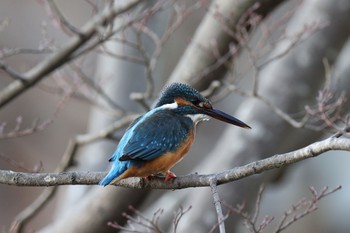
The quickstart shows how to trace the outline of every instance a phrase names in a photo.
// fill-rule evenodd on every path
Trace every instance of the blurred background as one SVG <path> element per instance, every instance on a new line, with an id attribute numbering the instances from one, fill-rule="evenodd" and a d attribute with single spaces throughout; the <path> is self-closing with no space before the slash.
<path id="1" fill-rule="evenodd" d="M 199 125 L 195 144 L 185 159 L 172 170 L 179 176 L 196 172 L 206 174 L 222 171 L 279 153 L 289 152 L 331 135 L 342 128 L 349 110 L 346 101 L 349 89 L 350 46 L 349 37 L 350 2 L 346 0 L 232 1 L 174 1 L 145 1 L 122 17 L 117 17 L 111 25 L 99 32 L 100 44 L 72 61 L 61 61 L 65 64 L 0 109 L 0 169 L 27 172 L 54 172 L 71 141 L 79 135 L 94 134 L 126 116 L 144 113 L 156 99 L 165 84 L 176 81 L 188 83 L 207 94 L 217 108 L 235 116 L 252 126 L 252 130 L 246 131 L 212 120 Z M 181 219 L 177 232 L 209 232 L 217 221 L 216 214 L 209 188 L 195 188 L 180 190 L 132 190 L 116 187 L 67 186 L 59 188 L 51 201 L 26 224 L 23 232 L 120 232 L 106 225 L 108 221 L 126 222 L 122 212 L 133 213 L 126 207 L 131 204 L 150 219 L 158 208 L 165 209 L 159 223 L 165 232 L 170 232 L 174 213 L 177 209 L 192 207 Z M 284 232 L 348 232 L 350 209 L 349 152 L 328 152 L 323 155 L 280 169 L 253 176 L 243 180 L 220 186 L 219 193 L 226 207 L 245 203 L 247 213 L 253 214 L 258 191 L 261 184 L 265 187 L 260 205 L 260 213 L 257 223 L 263 222 L 266 215 L 275 217 L 263 232 L 273 232 L 286 211 L 303 198 L 311 199 L 310 185 L 320 192 L 326 186 L 333 189 L 340 185 L 341 189 L 317 203 L 318 209 L 287 228 Z M 2 0 L 0 4 L 0 62 L 23 74 L 64 47 L 75 34 L 70 26 L 78 30 L 105 8 L 126 4 L 128 1 Z M 93 171 L 107 171 L 108 161 L 127 125 L 113 131 L 111 136 L 80 146 L 70 170 Z M 0 232 L 8 232 L 16 216 L 36 199 L 45 188 L 37 187 L 18 187 L 1 184 L 0 189 Z M 233 212 L 226 221 L 227 232 L 249 232 L 241 217 Z M 0 92 L 15 80 L 5 70 L 0 69 Z M 135 18 L 135 23 L 124 30 L 112 33 L 108 40 L 103 38 L 131 18 Z M 321 117 L 324 112 L 333 124 L 329 124 Z M 299 124 L 306 114 L 308 118 L 305 125 Z M 319 106 L 326 106 L 323 113 Z M 285 115 L 279 114 L 280 109 Z"/>

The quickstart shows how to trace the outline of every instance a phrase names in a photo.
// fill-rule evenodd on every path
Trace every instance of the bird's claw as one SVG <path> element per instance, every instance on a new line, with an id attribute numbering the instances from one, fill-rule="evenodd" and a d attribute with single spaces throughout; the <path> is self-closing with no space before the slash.
<path id="1" fill-rule="evenodd" d="M 176 178 L 176 176 L 173 172 L 169 171 L 166 172 L 165 182 L 168 182 L 170 179 L 175 178 Z"/>

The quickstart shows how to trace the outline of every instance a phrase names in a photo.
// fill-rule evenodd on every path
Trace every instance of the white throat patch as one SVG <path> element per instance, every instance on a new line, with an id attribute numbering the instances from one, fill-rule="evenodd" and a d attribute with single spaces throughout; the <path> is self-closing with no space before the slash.
<path id="1" fill-rule="evenodd" d="M 207 121 L 211 119 L 212 118 L 204 114 L 189 114 L 185 116 L 189 117 L 195 124 L 196 124 L 201 121 Z"/>
<path id="2" fill-rule="evenodd" d="M 161 106 L 160 106 L 156 109 L 176 109 L 178 106 L 179 105 L 175 102 L 170 104 L 165 104 Z"/>

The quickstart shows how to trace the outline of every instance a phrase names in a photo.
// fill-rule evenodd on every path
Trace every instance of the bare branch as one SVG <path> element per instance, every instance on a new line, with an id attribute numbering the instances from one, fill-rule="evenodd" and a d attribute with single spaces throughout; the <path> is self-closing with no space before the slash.
<path id="1" fill-rule="evenodd" d="M 199 187 L 210 186 L 210 179 L 216 178 L 218 185 L 224 184 L 266 171 L 282 167 L 310 158 L 315 157 L 325 152 L 332 150 L 341 150 L 350 151 L 350 139 L 346 138 L 342 138 L 330 137 L 330 138 L 311 144 L 303 148 L 288 153 L 275 155 L 271 157 L 250 163 L 246 165 L 238 167 L 218 173 L 204 175 L 192 174 L 174 179 L 170 182 L 165 183 L 163 177 L 156 177 L 148 181 L 138 178 L 131 178 L 123 180 L 116 184 L 118 186 L 139 189 L 182 189 L 192 187 Z M 38 173 L 34 174 L 0 170 L 0 183 L 4 184 L 20 186 L 48 186 L 67 185 L 71 184 L 76 185 L 95 185 L 102 179 L 105 174 L 104 172 L 74 172 L 52 173 Z M 84 140 L 91 140 L 90 137 Z"/>
<path id="2" fill-rule="evenodd" d="M 108 138 L 114 131 L 130 123 L 136 116 L 128 116 L 116 122 L 108 128 L 94 134 L 79 135 L 75 138 L 70 141 L 66 150 L 63 156 L 59 165 L 57 166 L 56 171 L 58 173 L 66 171 L 69 167 L 73 165 L 73 160 L 75 156 L 79 146 L 88 143 L 92 142 L 96 140 L 104 138 Z M 21 213 L 17 215 L 10 228 L 11 233 L 16 233 L 21 231 L 25 224 L 47 204 L 51 199 L 54 195 L 57 190 L 58 186 L 50 187 L 44 190 L 34 202 L 24 209 Z"/>
<path id="3" fill-rule="evenodd" d="M 161 233 L 165 232 L 160 228 L 159 221 L 162 216 L 164 212 L 164 209 L 159 209 L 153 213 L 152 218 L 146 217 L 138 210 L 132 206 L 129 206 L 129 209 L 132 211 L 133 215 L 128 214 L 123 212 L 123 216 L 128 220 L 126 226 L 122 226 L 115 221 L 113 222 L 108 222 L 108 225 L 113 228 L 127 232 L 139 233 L 144 232 Z M 174 214 L 173 225 L 173 233 L 177 233 L 177 227 L 181 218 L 191 209 L 191 205 L 187 209 L 183 209 L 181 206 Z"/>
<path id="4" fill-rule="evenodd" d="M 255 203 L 255 211 L 253 215 L 249 214 L 249 213 L 244 211 L 245 207 L 246 207 L 245 203 L 241 204 L 237 204 L 235 208 L 227 204 L 225 204 L 229 209 L 230 210 L 234 212 L 243 218 L 244 222 L 244 224 L 250 232 L 255 233 L 259 233 L 263 232 L 263 231 L 269 223 L 271 223 L 274 218 L 274 217 L 267 215 L 265 216 L 259 225 L 257 225 L 257 219 L 258 219 L 261 206 L 261 200 L 262 194 L 264 190 L 264 185 L 262 184 L 259 189 L 257 197 Z"/>
<path id="5" fill-rule="evenodd" d="M 116 229 L 121 230 L 128 232 L 138 233 L 142 231 L 138 228 L 140 228 L 145 231 L 150 232 L 150 231 L 156 233 L 163 233 L 163 231 L 159 228 L 158 223 L 159 217 L 163 214 L 164 210 L 163 209 L 159 209 L 153 214 L 153 218 L 151 219 L 150 219 L 146 217 L 139 211 L 130 205 L 129 208 L 133 213 L 135 216 L 125 213 L 123 213 L 123 216 L 128 220 L 127 222 L 127 226 L 122 226 L 120 225 L 116 222 L 109 222 L 108 225 Z"/>
<path id="6" fill-rule="evenodd" d="M 101 49 L 96 51 L 99 52 L 105 55 L 107 55 L 111 57 L 125 61 L 126 61 L 141 65 L 144 65 L 144 60 L 142 58 L 135 56 L 133 56 L 125 54 L 121 54 L 113 53 L 113 52 L 106 49 L 104 45 L 101 45 Z"/>
<path id="7" fill-rule="evenodd" d="M 73 64 L 71 66 L 72 68 L 77 74 L 87 85 L 98 93 L 108 104 L 116 110 L 117 110 L 120 115 L 123 112 L 127 112 L 123 108 L 109 97 L 102 88 L 86 75 L 77 65 Z"/>
<path id="8" fill-rule="evenodd" d="M 273 62 L 285 56 L 294 48 L 306 40 L 311 36 L 326 26 L 328 26 L 324 24 L 322 25 L 315 23 L 311 23 L 313 24 L 304 25 L 304 27 L 301 31 L 297 32 L 290 37 L 289 37 L 282 38 L 289 43 L 288 44 L 284 50 L 266 60 L 261 64 L 259 64 L 257 68 L 260 70 L 264 69 L 267 66 Z"/>
<path id="9" fill-rule="evenodd" d="M 53 0 L 49 0 L 47 1 L 46 1 L 49 7 L 48 9 L 49 13 L 49 15 L 53 17 L 54 19 L 54 20 L 59 27 L 63 29 L 61 30 L 67 33 L 66 34 L 70 35 L 72 33 L 68 33 L 66 29 L 67 29 L 71 32 L 80 36 L 81 34 L 82 36 L 84 35 L 80 33 L 79 29 L 72 25 L 65 17 L 59 9 L 55 1 Z M 52 15 L 52 13 L 51 11 L 53 11 L 53 13 Z"/>
<path id="10" fill-rule="evenodd" d="M 40 122 L 38 118 L 34 120 L 32 126 L 22 129 L 22 124 L 23 120 L 21 116 L 16 117 L 16 126 L 11 130 L 7 132 L 5 132 L 6 127 L 7 123 L 5 122 L 1 123 L 0 126 L 0 140 L 21 137 L 33 134 L 34 133 L 46 129 L 48 125 L 50 125 L 53 121 L 54 120 L 50 119 Z"/>
<path id="11" fill-rule="evenodd" d="M 260 207 L 262 196 L 263 191 L 264 193 L 264 186 L 265 185 L 261 184 L 259 189 L 255 205 L 255 211 L 253 216 L 252 217 L 252 222 L 256 223 L 258 217 L 260 212 Z"/>
<path id="12" fill-rule="evenodd" d="M 305 116 L 299 121 L 296 120 L 292 118 L 289 114 L 285 112 L 280 108 L 274 105 L 271 101 L 264 97 L 260 95 L 257 95 L 257 99 L 261 100 L 264 103 L 268 106 L 280 117 L 291 125 L 296 128 L 300 128 L 304 127 L 310 117 L 308 113 L 306 112 Z"/>
<path id="13" fill-rule="evenodd" d="M 6 162 L 17 169 L 25 171 L 29 173 L 37 173 L 41 171 L 42 171 L 43 166 L 42 161 L 39 161 L 34 167 L 30 168 L 26 167 L 23 163 L 23 162 L 16 161 L 16 160 L 2 153 L 0 153 L 0 160 L 2 160 Z"/>
<path id="14" fill-rule="evenodd" d="M 126 219 L 127 217 L 130 229 L 127 228 L 129 227 L 121 227 L 120 225 L 119 229 L 128 230 L 126 231 L 133 232 L 141 232 L 138 230 L 136 230 L 134 225 L 137 225 L 148 230 L 152 230 L 152 232 L 157 233 L 163 233 L 158 224 L 158 221 L 161 215 L 163 214 L 164 210 L 162 209 L 158 209 L 153 215 L 152 219 L 150 219 L 142 214 L 140 211 L 131 206 L 129 206 L 129 208 L 133 213 L 136 216 L 134 217 L 126 213 L 123 214 Z"/>
<path id="15" fill-rule="evenodd" d="M 181 207 L 175 212 L 173 222 L 173 233 L 176 233 L 177 232 L 177 228 L 181 219 L 192 207 L 193 206 L 190 206 L 186 209 L 185 209 L 182 207 Z"/>
<path id="16" fill-rule="evenodd" d="M 91 38 L 99 32 L 99 28 L 104 26 L 108 23 L 112 21 L 116 17 L 128 11 L 133 8 L 137 5 L 143 1 L 141 0 L 131 0 L 125 5 L 121 7 L 114 7 L 105 9 L 101 15 L 96 16 L 82 27 L 80 35 L 72 37 L 70 41 L 61 49 L 46 59 L 24 74 L 23 75 L 25 78 L 26 82 L 19 81 L 17 80 L 11 83 L 0 92 L 0 108 L 6 104 L 34 85 L 54 70 L 66 63 L 69 57 L 84 44 Z"/>
<path id="17" fill-rule="evenodd" d="M 46 189 L 37 197 L 33 203 L 32 203 L 18 214 L 15 218 L 11 224 L 10 231 L 8 232 L 12 233 L 16 233 L 21 232 L 25 224 L 37 213 L 38 213 L 53 196 L 58 187 L 59 186 L 54 186 L 56 187 L 50 187 Z"/>
<path id="18" fill-rule="evenodd" d="M 46 189 L 36 198 L 34 202 L 33 202 L 18 214 L 13 221 L 10 228 L 10 232 L 12 233 L 16 233 L 21 232 L 26 223 L 38 213 L 52 198 L 56 192 L 58 188 L 58 186 L 54 186 Z M 65 153 L 56 169 L 56 172 L 63 172 L 67 170 L 72 164 L 73 158 L 75 154 L 72 150 L 76 151 L 76 147 L 74 148 L 68 147 L 68 152 Z M 69 152 L 72 151 L 71 153 Z"/>
<path id="19" fill-rule="evenodd" d="M 320 90 L 317 97 L 317 106 L 313 109 L 307 105 L 306 109 L 309 115 L 313 116 L 314 118 L 322 123 L 320 127 L 318 127 L 322 129 L 327 127 L 340 133 L 344 136 L 347 132 L 343 128 L 350 126 L 348 121 L 346 119 L 345 113 L 343 113 L 343 109 L 345 109 L 345 104 L 347 103 L 347 99 L 343 93 L 339 95 L 335 93 L 330 92 L 326 85 L 328 84 L 326 79 L 326 84 L 323 90 Z M 337 126 L 340 122 L 341 126 Z"/>
<path id="20" fill-rule="evenodd" d="M 26 81 L 24 76 L 19 73 L 7 65 L 2 62 L 0 62 L 0 69 L 7 73 L 7 74 L 13 78 L 13 79 L 18 80 L 22 82 L 25 82 Z"/>
<path id="21" fill-rule="evenodd" d="M 202 95 L 208 98 L 213 95 L 214 95 L 215 92 L 220 88 L 221 84 L 221 82 L 217 80 L 213 80 L 215 81 L 212 81 L 208 88 L 200 93 L 202 94 Z"/>
<path id="22" fill-rule="evenodd" d="M 11 57 L 16 55 L 25 54 L 48 54 L 53 52 L 54 50 L 50 48 L 46 48 L 44 47 L 42 48 L 35 49 L 31 48 L 4 48 L 0 49 L 0 59 L 3 59 Z"/>
<path id="23" fill-rule="evenodd" d="M 154 87 L 154 82 L 153 73 L 155 62 L 155 60 L 152 60 L 150 56 L 147 52 L 142 43 L 141 38 L 141 31 L 145 34 L 150 36 L 153 40 L 158 41 L 158 36 L 150 30 L 145 25 L 141 23 L 136 23 L 132 26 L 134 26 L 136 32 L 137 48 L 140 53 L 140 54 L 144 61 L 145 69 L 145 75 L 147 84 L 147 88 L 144 94 L 143 95 L 145 99 L 149 99 L 153 97 Z"/>
<path id="24" fill-rule="evenodd" d="M 226 232 L 225 228 L 225 224 L 224 222 L 225 218 L 223 214 L 220 197 L 219 196 L 217 188 L 217 181 L 215 177 L 214 177 L 209 180 L 212 194 L 216 211 L 218 220 L 219 228 L 220 233 L 224 233 Z"/>
<path id="25" fill-rule="evenodd" d="M 313 212 L 318 209 L 317 205 L 321 199 L 341 189 L 340 185 L 335 188 L 329 191 L 327 186 L 323 188 L 319 194 L 317 191 L 313 186 L 309 187 L 312 194 L 312 199 L 308 200 L 303 199 L 296 204 L 292 205 L 290 209 L 285 212 L 274 233 L 278 233 L 281 232 L 299 220 Z M 303 211 L 301 213 L 297 213 L 298 209 Z M 289 220 L 287 218 L 291 217 Z"/>
<path id="26" fill-rule="evenodd" d="M 243 15 L 256 1 L 213 1 L 209 7 L 209 14 L 207 14 L 198 27 L 193 38 L 173 72 L 168 82 L 180 81 L 195 84 L 203 83 L 202 75 L 198 76 L 198 74 L 202 74 L 202 71 L 214 65 L 219 65 L 217 62 L 217 57 L 213 54 L 209 54 L 204 51 L 198 45 L 200 41 L 203 41 L 203 38 L 210 38 L 216 41 L 214 43 L 218 45 L 217 50 L 221 54 L 229 58 L 230 57 L 227 53 L 228 48 L 233 48 L 238 47 L 236 42 L 231 46 L 232 38 L 223 27 L 223 23 L 219 21 L 217 15 L 219 15 L 225 18 L 230 18 L 226 25 L 226 28 L 234 28 Z M 260 8 L 258 8 L 256 14 L 260 15 L 263 18 L 282 1 L 264 1 Z M 209 81 L 222 77 L 221 73 L 224 66 L 221 66 L 219 70 L 218 68 L 204 79 Z M 225 64 L 222 59 L 221 64 Z"/>

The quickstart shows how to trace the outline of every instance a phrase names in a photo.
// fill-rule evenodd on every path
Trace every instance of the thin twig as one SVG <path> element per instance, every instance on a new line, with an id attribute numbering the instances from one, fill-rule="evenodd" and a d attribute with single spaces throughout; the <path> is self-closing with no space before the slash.
<path id="1" fill-rule="evenodd" d="M 214 95 L 217 90 L 221 87 L 221 82 L 217 80 L 213 80 L 210 84 L 208 88 L 200 93 L 207 98 L 208 98 Z"/>
<path id="2" fill-rule="evenodd" d="M 263 96 L 257 93 L 254 95 L 253 93 L 246 91 L 239 90 L 236 85 L 230 85 L 228 88 L 236 93 L 242 96 L 255 98 L 256 99 L 261 101 L 271 108 L 271 110 L 284 120 L 291 125 L 296 128 L 308 127 L 306 124 L 310 117 L 310 113 L 306 111 L 304 116 L 303 117 L 300 121 L 298 121 L 292 118 L 289 114 L 285 112 L 280 108 L 275 105 L 269 100 Z"/>
<path id="3" fill-rule="evenodd" d="M 43 208 L 45 203 L 52 198 L 55 192 L 58 188 L 58 186 L 54 186 L 56 187 L 51 187 L 47 188 L 36 198 L 34 202 L 33 202 L 18 214 L 15 218 L 11 224 L 11 226 L 9 232 L 11 233 L 15 233 L 22 232 L 25 225 L 32 217 Z"/>
<path id="4" fill-rule="evenodd" d="M 220 233 L 226 233 L 224 220 L 225 220 L 223 213 L 221 204 L 221 200 L 218 193 L 217 186 L 217 181 L 215 177 L 214 177 L 209 180 L 212 194 L 214 202 L 215 208 L 217 215 L 218 223 L 219 225 L 219 229 Z"/>
<path id="5" fill-rule="evenodd" d="M 164 233 L 164 232 L 160 227 L 158 222 L 160 218 L 164 211 L 163 209 L 159 209 L 155 212 L 154 213 L 152 219 L 149 218 L 145 216 L 138 210 L 132 206 L 129 206 L 129 209 L 133 212 L 134 216 L 131 215 L 126 213 L 123 213 L 123 217 L 124 217 L 128 220 L 126 226 L 122 226 L 120 225 L 116 222 L 109 222 L 108 225 L 113 228 L 127 232 L 139 233 L 144 232 L 160 233 Z"/>
<path id="6" fill-rule="evenodd" d="M 294 119 L 280 108 L 274 105 L 271 101 L 264 97 L 260 95 L 257 95 L 257 99 L 258 99 L 264 103 L 272 109 L 276 114 L 287 122 L 291 125 L 296 128 L 301 128 L 305 126 L 307 122 L 310 117 L 310 115 L 306 112 L 303 118 L 299 121 L 298 121 Z"/>
<path id="7" fill-rule="evenodd" d="M 13 69 L 9 66 L 5 64 L 2 62 L 0 62 L 0 69 L 7 73 L 9 76 L 16 80 L 18 80 L 22 82 L 25 82 L 26 80 L 24 76 Z"/>
<path id="8" fill-rule="evenodd" d="M 288 39 L 289 44 L 284 49 L 283 51 L 269 58 L 262 63 L 258 65 L 258 70 L 261 70 L 273 62 L 280 59 L 285 56 L 294 48 L 310 37 L 315 33 L 325 26 L 326 25 L 320 25 L 313 23 L 315 24 L 305 25 L 304 27 L 301 31 L 294 34 L 294 38 L 287 38 L 287 37 L 284 39 Z"/>
<path id="9" fill-rule="evenodd" d="M 60 163 L 57 167 L 55 171 L 59 173 L 65 172 L 69 167 L 73 165 L 73 160 L 77 151 L 79 146 L 85 144 L 95 141 L 99 139 L 108 138 L 110 134 L 116 130 L 123 127 L 131 122 L 135 117 L 131 116 L 123 118 L 119 121 L 109 127 L 98 132 L 94 134 L 79 135 L 72 139 L 70 141 L 62 158 Z M 16 216 L 14 220 L 11 225 L 10 232 L 13 233 L 21 232 L 26 223 L 38 213 L 48 202 L 54 195 L 56 193 L 58 186 L 50 187 L 46 189 L 41 193 L 37 199 Z M 74 179 L 72 177 L 72 182 Z"/>
<path id="10" fill-rule="evenodd" d="M 0 49 L 0 59 L 3 59 L 11 57 L 16 55 L 23 54 L 48 54 L 53 52 L 54 50 L 50 48 L 40 48 L 36 49 L 30 48 L 4 48 Z"/>
<path id="11" fill-rule="evenodd" d="M 113 52 L 106 49 L 105 46 L 101 45 L 101 49 L 96 51 L 96 52 L 100 52 L 100 53 L 123 61 L 127 61 L 133 63 L 141 65 L 144 65 L 144 60 L 141 58 L 137 56 L 133 56 L 125 54 L 118 54 Z"/>
<path id="12" fill-rule="evenodd" d="M 252 222 L 255 224 L 259 215 L 260 211 L 260 207 L 261 203 L 262 195 L 264 191 L 264 184 L 261 184 L 259 189 L 255 205 L 255 211 L 253 216 L 252 217 Z"/>
<path id="13" fill-rule="evenodd" d="M 144 61 L 145 70 L 145 74 L 147 85 L 146 91 L 144 92 L 142 96 L 144 100 L 143 101 L 144 104 L 146 99 L 150 99 L 153 97 L 154 87 L 154 80 L 153 76 L 154 64 L 151 63 L 151 59 L 143 45 L 141 37 L 144 34 L 149 35 L 153 35 L 152 40 L 158 40 L 154 38 L 153 37 L 159 38 L 157 36 L 157 35 L 150 30 L 144 25 L 141 23 L 134 23 L 133 26 L 135 30 L 134 31 L 136 34 L 136 38 L 137 44 L 136 42 L 137 47 L 136 48 L 139 52 Z M 137 99 L 140 101 L 137 101 L 142 103 L 140 100 L 142 99 Z"/>
<path id="14" fill-rule="evenodd" d="M 29 173 L 37 173 L 41 171 L 42 171 L 43 166 L 42 161 L 39 161 L 33 168 L 29 168 L 24 165 L 23 162 L 16 161 L 16 160 L 0 152 L 0 160 L 3 160 L 9 164 L 17 169 L 25 171 Z"/>
<path id="15" fill-rule="evenodd" d="M 191 206 L 190 205 L 187 209 L 183 209 L 182 205 L 175 213 L 174 215 L 173 224 L 173 233 L 177 233 L 177 229 L 180 221 L 185 214 L 193 207 Z"/>
<path id="16" fill-rule="evenodd" d="M 44 130 L 54 121 L 50 119 L 40 122 L 38 118 L 33 121 L 32 126 L 22 129 L 22 118 L 20 115 L 16 120 L 16 127 L 11 130 L 7 132 L 5 132 L 6 127 L 7 123 L 5 122 L 1 123 L 0 128 L 0 140 L 15 138 L 31 135 L 36 132 Z"/>
<path id="17" fill-rule="evenodd" d="M 57 190 L 59 186 L 54 186 L 52 187 L 46 188 L 34 201 L 17 215 L 11 224 L 10 231 L 11 233 L 15 233 L 22 232 L 22 230 L 26 223 L 38 213 L 54 195 Z M 75 154 L 74 152 L 67 152 L 69 153 L 65 153 L 61 160 L 60 164 L 57 166 L 56 171 L 58 173 L 66 171 L 72 164 L 73 158 Z M 70 151 L 70 149 L 76 150 L 76 148 L 72 148 L 68 147 Z"/>
<path id="18" fill-rule="evenodd" d="M 108 104 L 116 110 L 117 110 L 119 114 L 121 114 L 126 111 L 125 109 L 110 98 L 101 87 L 97 84 L 92 81 L 79 67 L 74 64 L 71 65 L 72 68 L 76 73 L 84 82 L 87 85 L 98 93 Z"/>
<path id="19" fill-rule="evenodd" d="M 83 46 L 85 43 L 99 32 L 99 28 L 102 27 L 112 21 L 116 17 L 132 9 L 140 3 L 144 1 L 141 0 L 130 0 L 127 4 L 120 7 L 118 6 L 111 8 L 105 9 L 102 13 L 86 23 L 81 29 L 81 34 L 72 37 L 68 43 L 55 53 L 45 59 L 23 75 L 25 78 L 26 82 L 16 80 L 11 83 L 0 92 L 0 107 L 4 106 L 29 88 L 36 84 L 50 73 L 59 67 L 68 62 L 73 53 Z M 125 24 L 129 26 L 130 23 Z M 122 26 L 123 29 L 125 25 Z"/>
<path id="20" fill-rule="evenodd" d="M 308 200 L 303 199 L 296 204 L 292 205 L 290 209 L 285 212 L 282 218 L 274 232 L 275 233 L 279 233 L 283 231 L 290 226 L 299 220 L 313 212 L 318 209 L 317 205 L 321 199 L 341 189 L 340 185 L 330 190 L 329 191 L 327 186 L 325 187 L 319 192 L 313 187 L 309 187 L 310 190 L 312 194 L 312 198 L 311 199 L 307 201 Z M 297 213 L 298 210 L 302 210 L 301 213 Z M 290 219 L 288 218 L 292 216 Z"/>
<path id="21" fill-rule="evenodd" d="M 58 21 L 57 23 L 62 29 L 62 30 L 68 34 L 70 34 L 64 29 L 67 29 L 74 34 L 81 36 L 80 35 L 84 36 L 82 35 L 84 34 L 80 32 L 79 29 L 74 26 L 67 20 L 58 7 L 55 1 L 56 0 L 48 0 L 47 2 L 50 8 L 53 12 L 58 18 L 56 21 Z M 64 27 L 61 26 L 63 25 Z"/>

